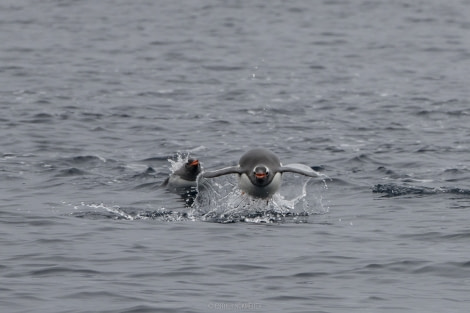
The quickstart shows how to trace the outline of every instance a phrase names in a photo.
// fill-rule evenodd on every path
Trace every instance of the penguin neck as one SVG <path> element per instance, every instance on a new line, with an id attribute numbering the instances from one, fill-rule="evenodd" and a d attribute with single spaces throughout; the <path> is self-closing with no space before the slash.
<path id="1" fill-rule="evenodd" d="M 179 176 L 181 179 L 189 181 L 195 181 L 197 177 L 200 172 L 200 169 L 198 168 L 187 168 L 183 167 L 172 174 L 175 176 Z"/>
<path id="2" fill-rule="evenodd" d="M 254 197 L 259 198 L 269 198 L 276 192 L 277 192 L 281 184 L 281 173 L 277 172 L 269 184 L 262 186 L 258 186 L 253 184 L 247 174 L 243 173 L 240 175 L 239 182 L 239 188 L 243 191 Z"/>

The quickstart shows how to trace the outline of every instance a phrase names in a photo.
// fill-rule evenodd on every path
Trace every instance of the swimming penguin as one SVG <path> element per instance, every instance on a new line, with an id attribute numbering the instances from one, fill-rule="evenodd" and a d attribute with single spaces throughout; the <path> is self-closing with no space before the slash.
<path id="1" fill-rule="evenodd" d="M 189 159 L 186 163 L 174 172 L 165 180 L 161 186 L 166 188 L 170 191 L 174 193 L 178 194 L 182 196 L 186 199 L 186 197 L 194 197 L 197 193 L 197 177 L 201 171 L 201 167 L 200 162 L 196 159 Z M 185 201 L 188 202 L 188 200 Z"/>
<path id="2" fill-rule="evenodd" d="M 269 150 L 261 148 L 256 148 L 247 152 L 240 158 L 238 166 L 229 167 L 213 171 L 203 172 L 202 176 L 205 178 L 212 178 L 229 174 L 239 174 L 239 188 L 251 196 L 264 199 L 269 198 L 278 190 L 281 184 L 281 179 L 282 173 L 289 172 L 295 173 L 311 177 L 317 177 L 319 174 L 306 165 L 298 164 L 292 164 L 285 166 L 282 165 L 278 156 Z"/>

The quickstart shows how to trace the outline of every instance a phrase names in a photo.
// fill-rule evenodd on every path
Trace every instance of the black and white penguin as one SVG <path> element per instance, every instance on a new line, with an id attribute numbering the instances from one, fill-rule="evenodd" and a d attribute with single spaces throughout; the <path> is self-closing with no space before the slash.
<path id="1" fill-rule="evenodd" d="M 167 188 L 171 192 L 173 192 L 183 196 L 190 195 L 197 192 L 197 178 L 201 171 L 201 167 L 200 162 L 196 159 L 189 159 L 186 163 L 174 172 L 165 180 L 161 186 Z"/>
<path id="2" fill-rule="evenodd" d="M 239 188 L 251 196 L 264 199 L 269 198 L 280 188 L 282 173 L 288 172 L 295 173 L 311 177 L 318 177 L 319 174 L 306 165 L 298 164 L 292 164 L 285 166 L 282 165 L 278 156 L 269 150 L 261 148 L 256 148 L 245 153 L 240 159 L 238 165 L 213 171 L 203 172 L 202 175 L 205 178 L 212 178 L 229 174 L 239 174 Z"/>

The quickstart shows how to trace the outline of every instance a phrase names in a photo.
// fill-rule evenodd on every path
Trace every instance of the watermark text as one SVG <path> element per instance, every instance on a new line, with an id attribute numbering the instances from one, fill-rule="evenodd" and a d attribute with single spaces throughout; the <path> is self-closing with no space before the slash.
<path id="1" fill-rule="evenodd" d="M 213 302 L 215 303 L 210 303 L 208 304 L 208 308 L 212 310 L 229 311 L 242 311 L 247 312 L 260 310 L 262 308 L 262 304 L 260 303 L 219 303 Z"/>

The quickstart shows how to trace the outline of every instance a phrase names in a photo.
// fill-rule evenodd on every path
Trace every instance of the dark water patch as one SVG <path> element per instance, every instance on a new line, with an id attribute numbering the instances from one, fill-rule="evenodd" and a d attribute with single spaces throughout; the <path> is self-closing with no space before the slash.
<path id="1" fill-rule="evenodd" d="M 157 98 L 165 98 L 163 99 L 169 98 L 173 98 L 173 97 L 185 93 L 180 93 L 180 90 L 177 90 L 169 89 L 167 90 L 147 91 L 137 93 L 136 96 L 141 97 L 146 97 L 154 99 Z"/>
<path id="2" fill-rule="evenodd" d="M 281 296 L 263 298 L 263 300 L 274 301 L 310 301 L 313 299 L 310 297 L 299 296 L 291 295 L 279 295 Z M 334 298 L 333 296 L 332 298 Z"/>
<path id="3" fill-rule="evenodd" d="M 51 104 L 51 101 L 46 99 L 38 99 L 40 100 L 36 100 L 35 103 L 39 105 L 46 105 Z"/>
<path id="4" fill-rule="evenodd" d="M 308 68 L 315 70 L 325 70 L 326 68 L 325 66 L 317 64 L 313 64 L 308 66 L 310 67 Z M 320 102 L 323 100 L 319 100 L 316 102 Z"/>
<path id="5" fill-rule="evenodd" d="M 334 146 L 333 145 L 325 147 L 325 150 L 330 152 L 337 153 L 342 153 L 347 151 L 345 149 L 338 147 L 340 146 Z"/>
<path id="6" fill-rule="evenodd" d="M 132 188 L 135 190 L 143 189 L 148 190 L 155 190 L 161 188 L 162 188 L 162 184 L 163 180 L 162 181 L 156 182 L 152 182 L 140 184 Z"/>
<path id="7" fill-rule="evenodd" d="M 397 235 L 402 238 L 419 240 L 428 241 L 434 241 L 439 240 L 443 238 L 443 234 L 441 232 L 433 231 L 434 232 L 429 232 L 414 234 L 416 233 L 410 234 L 403 234 Z"/>
<path id="8" fill-rule="evenodd" d="M 450 234 L 444 235 L 442 237 L 443 239 L 454 240 L 466 240 L 470 239 L 470 232 L 463 232 L 461 233 Z M 469 264 L 468 262 L 467 265 Z"/>
<path id="9" fill-rule="evenodd" d="M 459 195 L 470 196 L 470 189 L 466 189 L 455 187 L 441 187 L 439 190 L 444 193 L 448 194 Z"/>
<path id="10" fill-rule="evenodd" d="M 69 158 L 64 159 L 63 161 L 67 163 L 79 165 L 86 164 L 97 165 L 95 164 L 100 164 L 109 161 L 105 159 L 97 156 L 90 155 L 86 155 L 84 156 L 77 156 Z"/>
<path id="11" fill-rule="evenodd" d="M 462 109 L 458 110 L 446 111 L 445 113 L 450 116 L 465 117 L 469 115 L 470 115 L 470 110 L 468 109 Z"/>
<path id="12" fill-rule="evenodd" d="M 406 178 L 410 176 L 406 175 L 400 174 L 384 166 L 381 166 L 377 168 L 377 170 L 380 174 L 381 173 L 387 177 L 393 179 Z"/>
<path id="13" fill-rule="evenodd" d="M 52 226 L 57 226 L 58 224 L 58 223 L 55 219 L 45 218 L 41 218 L 43 217 L 38 218 L 30 217 L 28 220 L 20 222 L 23 223 L 25 223 L 31 226 L 37 226 L 41 227 Z"/>
<path id="14" fill-rule="evenodd" d="M 372 191 L 375 193 L 383 193 L 385 197 L 391 197 L 407 195 L 427 195 L 436 194 L 436 190 L 434 188 L 424 187 L 405 186 L 401 186 L 394 184 L 378 184 L 373 187 Z"/>
<path id="15" fill-rule="evenodd" d="M 333 46 L 344 45 L 348 43 L 348 41 L 343 39 L 336 39 L 332 40 L 317 40 L 312 42 L 311 44 L 317 46 Z"/>
<path id="16" fill-rule="evenodd" d="M 109 131 L 109 130 L 103 127 L 99 126 L 97 127 L 96 127 L 92 129 L 91 130 L 91 131 L 96 132 L 103 132 L 107 131 L 105 132 Z"/>
<path id="17" fill-rule="evenodd" d="M 438 175 L 447 182 L 450 182 L 462 184 L 467 184 L 470 180 L 470 170 L 467 168 L 449 168 L 444 170 Z"/>
<path id="18" fill-rule="evenodd" d="M 219 100 L 226 101 L 247 101 L 249 96 L 249 92 L 247 90 L 243 89 L 237 89 L 235 90 L 231 90 L 223 92 L 219 97 Z"/>
<path id="19" fill-rule="evenodd" d="M 293 277 L 304 278 L 313 278 L 320 277 L 328 275 L 328 273 L 322 272 L 303 272 L 299 273 L 292 275 Z"/>
<path id="20" fill-rule="evenodd" d="M 179 269 L 176 271 L 160 273 L 159 276 L 164 277 L 175 277 L 173 278 L 182 277 L 203 276 L 207 275 L 206 274 L 201 272 L 198 272 L 190 270 L 185 270 Z M 193 269 L 195 268 L 194 266 Z"/>
<path id="21" fill-rule="evenodd" d="M 301 107 L 291 106 L 290 107 L 278 108 L 274 108 L 270 109 L 270 113 L 272 113 L 278 116 L 280 115 L 293 116 L 304 116 L 306 111 L 305 112 L 305 108 Z M 310 130 L 310 126 L 305 125 L 305 126 L 296 125 L 292 125 L 288 127 L 292 129 L 297 129 L 301 131 L 306 131 Z"/>
<path id="22" fill-rule="evenodd" d="M 470 115 L 470 110 L 465 108 L 463 109 L 448 110 L 444 110 L 432 109 L 434 110 L 429 109 L 425 109 L 419 110 L 416 114 L 420 116 L 423 116 L 431 118 L 433 117 L 438 118 L 442 118 L 443 116 L 456 117 L 465 117 L 469 115 Z"/>
<path id="23" fill-rule="evenodd" d="M 235 71 L 246 70 L 246 68 L 241 66 L 237 66 L 221 65 L 206 65 L 202 67 L 207 70 L 216 71 Z"/>
<path id="24" fill-rule="evenodd" d="M 128 168 L 120 166 L 118 162 L 112 159 L 107 159 L 97 156 L 89 155 L 79 156 L 81 155 L 65 158 L 51 159 L 40 163 L 41 170 L 43 171 L 55 173 L 55 177 L 68 177 L 77 176 L 96 175 L 95 170 L 104 170 L 124 172 Z"/>
<path id="25" fill-rule="evenodd" d="M 137 306 L 132 306 L 128 308 L 106 311 L 101 311 L 104 313 L 145 313 L 164 312 L 173 313 L 186 312 L 190 313 L 193 312 L 197 312 L 199 311 L 189 310 L 183 310 L 180 308 L 173 308 L 165 306 L 165 307 L 161 306 L 139 305 L 135 305 Z"/>
<path id="26" fill-rule="evenodd" d="M 46 276 L 69 275 L 69 274 L 87 277 L 98 275 L 102 275 L 103 273 L 101 272 L 88 269 L 81 269 L 73 268 L 58 266 L 52 266 L 54 267 L 42 268 L 44 269 L 34 270 L 29 272 L 29 275 L 34 276 L 38 276 L 42 277 Z"/>
<path id="27" fill-rule="evenodd" d="M 269 268 L 269 266 L 259 265 L 243 263 L 235 263 L 231 264 L 227 263 L 227 264 L 220 265 L 220 267 L 227 267 L 231 269 L 231 270 L 235 270 L 237 272 L 242 272 L 253 271 L 262 270 L 262 271 L 270 269 Z"/>
<path id="28" fill-rule="evenodd" d="M 420 268 L 425 264 L 429 264 L 429 261 L 417 260 L 404 260 L 395 262 L 387 263 L 371 263 L 363 267 L 363 268 L 358 271 L 364 273 L 389 272 L 398 272 L 411 273 L 416 270 Z"/>
<path id="29" fill-rule="evenodd" d="M 107 291 L 81 291 L 83 292 L 78 292 L 62 296 L 59 298 L 66 299 L 79 299 L 83 300 L 95 298 L 99 298 L 102 299 L 102 297 L 106 297 L 107 299 L 114 298 L 122 300 L 139 300 L 139 298 L 131 297 L 127 295 L 127 296 L 115 292 Z"/>
<path id="30" fill-rule="evenodd" d="M 104 116 L 105 115 L 101 113 L 87 112 L 82 112 L 79 114 L 83 117 L 82 118 L 81 120 L 86 121 L 96 121 L 101 120 Z"/>
<path id="31" fill-rule="evenodd" d="M 393 197 L 407 195 L 425 195 L 448 194 L 455 195 L 470 196 L 470 189 L 464 189 L 456 187 L 438 187 L 438 188 L 418 186 L 413 186 L 399 185 L 391 183 L 392 184 L 377 184 L 372 188 L 372 192 L 376 193 L 380 193 L 384 194 L 384 197 Z"/>
<path id="32" fill-rule="evenodd" d="M 38 244 L 51 244 L 62 243 L 67 242 L 67 240 L 58 238 L 41 238 L 34 241 Z"/>
<path id="33" fill-rule="evenodd" d="M 325 170 L 326 169 L 324 165 L 319 165 L 315 166 L 311 166 L 311 168 L 315 171 L 320 172 Z"/>
<path id="34" fill-rule="evenodd" d="M 452 278 L 456 279 L 459 278 L 470 278 L 470 261 L 465 261 L 463 262 L 451 262 L 431 264 L 417 268 L 412 271 L 413 274 L 421 274 L 438 276 Z"/>
<path id="35" fill-rule="evenodd" d="M 164 155 L 160 156 L 155 156 L 139 160 L 136 162 L 147 164 L 156 164 L 160 165 L 164 162 L 168 162 L 168 159 L 171 157 L 168 155 Z M 172 156 L 172 158 L 176 159 L 176 156 Z"/>
<path id="36" fill-rule="evenodd" d="M 148 168 L 144 171 L 140 173 L 136 174 L 131 177 L 133 179 L 140 179 L 155 178 L 155 177 L 157 173 L 152 167 L 146 167 Z"/>
<path id="37" fill-rule="evenodd" d="M 79 176 L 91 174 L 87 172 L 79 169 L 77 168 L 71 167 L 73 168 L 64 169 L 59 171 L 59 173 L 54 176 L 57 177 L 64 177 Z"/>
<path id="38" fill-rule="evenodd" d="M 111 114 L 111 117 L 122 119 L 124 119 L 131 118 L 132 116 L 126 113 L 115 113 Z"/>
<path id="39" fill-rule="evenodd" d="M 446 169 L 443 171 L 443 175 L 444 174 L 459 175 L 460 174 L 468 173 L 468 171 L 467 169 L 451 168 L 450 169 Z"/>
<path id="40" fill-rule="evenodd" d="M 436 152 L 441 152 L 442 154 L 441 148 L 433 145 L 425 145 L 419 148 L 420 149 L 415 150 L 415 153 L 419 153 Z"/>
<path id="41" fill-rule="evenodd" d="M 140 124 L 142 125 L 135 125 L 131 127 L 129 127 L 130 130 L 135 131 L 139 131 L 145 132 L 154 133 L 166 130 L 166 127 L 162 127 L 154 125 L 144 125 Z M 146 119 L 145 117 L 141 117 L 141 119 Z"/>
<path id="42" fill-rule="evenodd" d="M 384 166 L 385 165 L 383 162 L 379 161 L 367 154 L 363 154 L 365 153 L 358 155 L 348 160 L 348 163 L 357 164 L 375 164 Z"/>
<path id="43" fill-rule="evenodd" d="M 46 113 L 38 113 L 33 116 L 33 118 L 32 122 L 37 121 L 37 122 L 48 121 L 53 118 L 53 115 Z"/>
<path id="44" fill-rule="evenodd" d="M 65 113 L 57 114 L 41 113 L 37 113 L 30 118 L 28 119 L 22 120 L 22 122 L 34 124 L 50 123 L 54 123 L 56 121 L 61 120 L 65 120 L 69 118 L 69 115 Z M 36 104 L 41 105 L 45 105 L 50 104 L 48 100 L 41 99 L 43 100 L 38 100 L 37 99 Z"/>
<path id="45" fill-rule="evenodd" d="M 398 235 L 398 237 L 415 240 L 429 242 L 449 242 L 461 240 L 467 241 L 470 237 L 470 232 L 458 232 L 449 234 L 441 232 L 434 231 L 432 232 L 419 233 L 407 234 L 402 234 Z"/>

